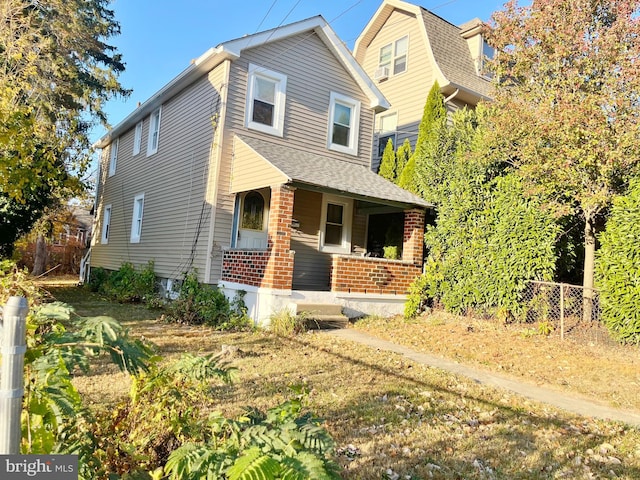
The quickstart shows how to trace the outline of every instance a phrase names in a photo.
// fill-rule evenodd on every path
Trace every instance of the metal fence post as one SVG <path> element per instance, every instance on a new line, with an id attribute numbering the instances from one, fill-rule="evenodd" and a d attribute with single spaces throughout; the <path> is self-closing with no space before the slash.
<path id="1" fill-rule="evenodd" d="M 26 317 L 28 310 L 27 300 L 23 297 L 12 296 L 8 301 L 3 310 L 1 346 L 2 362 L 0 373 L 0 454 L 19 454 L 21 438 L 21 416 L 23 391 L 24 357 L 26 350 Z"/>
<path id="2" fill-rule="evenodd" d="M 561 328 L 560 336 L 561 340 L 564 340 L 564 284 L 560 283 L 560 330 Z"/>

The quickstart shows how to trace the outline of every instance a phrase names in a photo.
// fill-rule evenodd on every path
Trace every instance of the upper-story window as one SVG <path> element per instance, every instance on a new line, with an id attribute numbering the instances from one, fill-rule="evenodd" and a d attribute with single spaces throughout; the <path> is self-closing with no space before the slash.
<path id="1" fill-rule="evenodd" d="M 283 136 L 286 98 L 286 76 L 277 72 L 272 71 L 250 63 L 249 68 L 248 88 L 246 112 L 246 127 L 274 135 Z"/>
<path id="2" fill-rule="evenodd" d="M 142 135 L 143 125 L 143 121 L 141 121 L 136 124 L 134 135 L 133 150 L 132 154 L 135 155 L 139 154 L 141 150 Z"/>
<path id="3" fill-rule="evenodd" d="M 111 143 L 110 152 L 110 158 L 109 165 L 108 176 L 113 176 L 116 172 L 117 161 L 119 145 L 119 138 Z"/>
<path id="4" fill-rule="evenodd" d="M 147 149 L 147 156 L 151 155 L 157 152 L 159 144 L 159 139 L 161 116 L 161 106 L 151 113 L 150 119 L 148 140 Z"/>
<path id="5" fill-rule="evenodd" d="M 396 75 L 405 72 L 407 68 L 408 34 L 392 43 L 383 46 L 380 50 L 379 59 L 379 69 L 383 69 L 386 68 L 389 75 Z"/>
<path id="6" fill-rule="evenodd" d="M 385 148 L 389 140 L 391 140 L 395 150 L 398 147 L 397 142 L 397 113 L 388 114 L 379 116 L 379 124 L 378 147 L 378 156 L 382 157 Z"/>
<path id="7" fill-rule="evenodd" d="M 332 92 L 330 96 L 330 113 L 328 139 L 329 137 L 328 148 L 337 151 L 354 155 L 357 155 L 358 131 L 360 111 L 360 102 L 351 98 Z"/>

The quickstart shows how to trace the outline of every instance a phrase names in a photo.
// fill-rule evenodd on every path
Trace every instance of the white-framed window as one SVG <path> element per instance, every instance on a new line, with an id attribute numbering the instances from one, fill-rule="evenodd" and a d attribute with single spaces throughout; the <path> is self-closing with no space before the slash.
<path id="1" fill-rule="evenodd" d="M 286 88 L 287 76 L 250 63 L 249 68 L 248 86 L 245 124 L 249 128 L 282 137 L 284 132 L 284 123 L 286 99 Z"/>
<path id="2" fill-rule="evenodd" d="M 148 136 L 147 153 L 147 157 L 157 152 L 159 145 L 160 124 L 161 120 L 161 106 L 151 113 L 150 117 L 149 132 Z"/>
<path id="3" fill-rule="evenodd" d="M 379 55 L 379 68 L 387 68 L 388 70 L 389 74 L 396 75 L 405 72 L 407 69 L 407 54 L 409 37 L 407 35 L 399 39 L 382 47 L 381 47 Z"/>
<path id="4" fill-rule="evenodd" d="M 339 152 L 357 155 L 358 132 L 360 112 L 360 102 L 356 100 L 331 91 L 330 98 L 330 113 L 328 139 L 328 148 Z"/>
<path id="5" fill-rule="evenodd" d="M 110 150 L 110 155 L 108 175 L 109 177 L 114 175 L 116 172 L 117 161 L 119 145 L 119 137 L 111 143 Z"/>
<path id="6" fill-rule="evenodd" d="M 323 198 L 321 214 L 320 242 L 319 247 L 320 251 L 330 253 L 337 253 L 348 254 L 351 250 L 351 230 L 353 210 L 353 200 L 348 198 L 325 194 Z"/>
<path id="7" fill-rule="evenodd" d="M 144 194 L 140 194 L 135 196 L 134 200 L 132 220 L 131 228 L 130 243 L 139 243 L 141 239 L 142 223 L 143 219 L 144 203 Z"/>
<path id="8" fill-rule="evenodd" d="M 389 139 L 393 141 L 394 150 L 398 148 L 397 141 L 397 130 L 398 116 L 397 112 L 392 113 L 379 116 L 378 145 L 378 156 L 382 157 L 385 148 Z"/>
<path id="9" fill-rule="evenodd" d="M 143 121 L 141 121 L 136 124 L 134 135 L 133 150 L 132 155 L 135 155 L 134 156 L 140 153 L 141 149 L 142 135 L 143 125 Z"/>
<path id="10" fill-rule="evenodd" d="M 111 218 L 112 206 L 109 204 L 104 207 L 102 228 L 101 243 L 108 244 L 108 242 L 110 231 L 110 224 Z"/>

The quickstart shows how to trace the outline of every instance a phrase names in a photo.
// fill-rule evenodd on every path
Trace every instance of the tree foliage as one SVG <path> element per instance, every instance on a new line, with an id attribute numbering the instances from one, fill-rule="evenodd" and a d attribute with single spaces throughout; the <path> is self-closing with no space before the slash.
<path id="1" fill-rule="evenodd" d="M 525 190 L 542 192 L 568 212 L 578 211 L 585 223 L 585 254 L 584 285 L 592 287 L 596 220 L 608 207 L 614 195 L 624 192 L 629 180 L 638 170 L 637 144 L 640 139 L 640 63 L 638 0 L 537 0 L 522 8 L 513 0 L 505 4 L 505 9 L 494 14 L 492 28 L 487 32 L 489 42 L 497 49 L 492 69 L 497 80 L 494 100 L 497 114 L 493 121 L 495 148 L 514 165 L 525 182 Z"/>
<path id="2" fill-rule="evenodd" d="M 625 342 L 640 343 L 640 179 L 635 179 L 627 195 L 615 198 L 606 230 L 600 235 L 601 247 L 597 255 L 596 270 L 596 280 L 599 288 L 603 319 L 612 335 Z"/>
<path id="3" fill-rule="evenodd" d="M 398 173 L 398 169 L 396 155 L 392 139 L 389 139 L 384 149 L 382 158 L 378 174 L 384 178 L 390 181 L 395 183 Z"/>
<path id="4" fill-rule="evenodd" d="M 416 183 L 416 162 L 425 156 L 428 145 L 432 140 L 434 135 L 437 135 L 438 126 L 441 122 L 446 121 L 446 110 L 437 80 L 430 90 L 426 100 L 416 142 L 415 148 L 405 167 L 403 168 L 398 180 L 398 185 L 414 193 L 418 193 L 418 187 Z"/>
<path id="5" fill-rule="evenodd" d="M 106 122 L 103 103 L 114 96 L 128 94 L 117 81 L 117 75 L 125 69 L 119 54 L 104 41 L 120 32 L 112 10 L 108 10 L 109 0 L 46 0 L 35 2 L 28 0 L 7 0 L 0 7 L 3 21 L 0 25 L 0 194 L 6 199 L 5 205 L 13 219 L 12 223 L 3 223 L 2 228 L 25 232 L 51 197 L 73 195 L 82 188 L 81 178 L 90 160 L 88 132 L 95 122 Z M 15 239 L 16 233 L 0 238 L 3 244 Z"/>
<path id="6" fill-rule="evenodd" d="M 501 162 L 494 161 L 485 144 L 487 111 L 480 107 L 477 111 L 458 111 L 452 117 L 450 126 L 444 121 L 432 143 L 434 148 L 422 150 L 426 153 L 417 162 L 417 175 L 419 187 L 437 207 L 436 225 L 427 227 L 425 242 L 429 252 L 426 262 L 424 275 L 415 282 L 405 310 L 405 316 L 414 316 L 428 300 L 439 302 L 448 310 L 460 313 L 470 309 L 516 311 L 519 293 L 529 279 L 551 279 L 556 261 L 555 243 L 559 230 L 558 225 L 539 197 L 525 195 L 521 180 Z"/>

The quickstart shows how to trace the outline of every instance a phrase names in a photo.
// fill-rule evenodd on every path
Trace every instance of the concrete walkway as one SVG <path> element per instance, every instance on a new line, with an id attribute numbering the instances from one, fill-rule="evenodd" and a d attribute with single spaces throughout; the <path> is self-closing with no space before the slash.
<path id="1" fill-rule="evenodd" d="M 337 330 L 326 330 L 327 333 L 343 339 L 369 346 L 376 349 L 397 353 L 414 362 L 441 369 L 470 379 L 478 383 L 507 390 L 532 400 L 548 404 L 563 410 L 583 416 L 623 422 L 633 426 L 640 427 L 640 413 L 621 410 L 609 407 L 575 396 L 554 390 L 515 380 L 509 377 L 473 368 L 445 359 L 432 355 L 417 352 L 409 348 L 389 342 L 354 329 L 339 329 Z"/>

